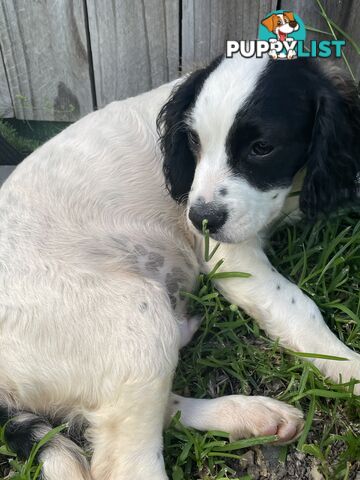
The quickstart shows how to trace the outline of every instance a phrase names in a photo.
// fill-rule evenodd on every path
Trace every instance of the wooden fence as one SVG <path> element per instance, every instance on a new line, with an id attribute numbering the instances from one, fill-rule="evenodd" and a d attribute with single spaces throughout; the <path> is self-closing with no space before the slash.
<path id="1" fill-rule="evenodd" d="M 214 56 L 224 52 L 226 39 L 245 39 L 256 38 L 260 21 L 270 10 L 284 8 L 293 10 L 302 17 L 306 24 L 324 31 L 330 31 L 320 12 L 317 0 L 92 0 L 0 0 L 0 116 L 34 120 L 50 120 L 73 121 L 87 113 L 112 101 L 134 95 L 157 86 L 211 60 Z M 359 43 L 360 0 L 320 0 L 331 19 Z M 347 45 L 345 51 L 357 79 L 360 75 L 360 64 L 358 55 L 353 47 Z"/>

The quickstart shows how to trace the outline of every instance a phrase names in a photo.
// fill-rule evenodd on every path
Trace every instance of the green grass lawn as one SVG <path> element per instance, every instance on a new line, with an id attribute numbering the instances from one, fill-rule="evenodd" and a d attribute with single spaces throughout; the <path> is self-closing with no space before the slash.
<path id="1" fill-rule="evenodd" d="M 335 385 L 323 378 L 316 368 L 299 357 L 283 350 L 277 343 L 268 339 L 252 320 L 236 307 L 227 303 L 216 291 L 205 276 L 201 276 L 198 291 L 191 302 L 193 309 L 204 316 L 202 327 L 190 344 L 183 349 L 173 388 L 179 393 L 200 398 L 236 393 L 269 395 L 293 404 L 304 411 L 306 420 L 304 432 L 294 446 L 271 448 L 272 462 L 267 467 L 267 475 L 260 477 L 258 471 L 264 461 L 262 451 L 269 452 L 269 447 L 261 450 L 253 445 L 272 442 L 273 438 L 242 440 L 229 444 L 225 433 L 215 432 L 204 434 L 182 427 L 177 417 L 165 434 L 165 457 L 170 478 L 174 480 L 204 479 L 208 480 L 266 478 L 313 478 L 306 474 L 314 464 L 325 479 L 354 479 L 360 468 L 360 398 L 351 393 L 352 385 L 341 386 Z M 290 278 L 317 303 L 333 331 L 351 348 L 360 351 L 360 220 L 359 211 L 352 211 L 312 225 L 301 224 L 281 228 L 273 236 L 269 253 L 273 263 L 284 275 Z M 15 480 L 35 480 L 37 475 L 32 463 L 21 464 L 6 451 L 1 441 L 0 451 L 4 454 L 1 461 L 3 471 L 8 470 L 8 460 L 16 473 Z M 248 465 L 249 456 L 257 460 L 258 465 Z M 279 471 L 286 472 L 285 476 L 277 476 Z M 295 468 L 295 476 L 290 475 Z"/>
<path id="2" fill-rule="evenodd" d="M 214 289 L 206 277 L 202 277 L 197 298 L 193 302 L 193 308 L 205 315 L 202 327 L 190 345 L 183 350 L 175 382 L 175 390 L 186 395 L 201 397 L 237 393 L 270 395 L 295 405 L 304 411 L 306 420 L 304 432 L 295 445 L 275 451 L 286 470 L 287 459 L 301 458 L 303 463 L 315 464 L 325 479 L 351 479 L 360 471 L 360 398 L 352 395 L 352 385 L 338 386 L 324 379 L 314 366 L 295 355 L 284 351 L 277 343 L 268 339 L 252 320 L 236 307 L 227 303 Z M 353 211 L 313 225 L 300 224 L 282 228 L 273 235 L 269 254 L 273 263 L 281 273 L 295 281 L 302 290 L 316 302 L 333 331 L 351 348 L 360 352 L 360 220 L 359 211 Z M 173 480 L 200 478 L 219 480 L 225 478 L 252 478 L 242 466 L 241 457 L 246 450 L 249 441 L 240 441 L 233 445 L 225 443 L 222 436 L 201 434 L 174 426 L 166 435 L 166 457 Z M 282 478 L 305 478 L 288 476 Z"/>

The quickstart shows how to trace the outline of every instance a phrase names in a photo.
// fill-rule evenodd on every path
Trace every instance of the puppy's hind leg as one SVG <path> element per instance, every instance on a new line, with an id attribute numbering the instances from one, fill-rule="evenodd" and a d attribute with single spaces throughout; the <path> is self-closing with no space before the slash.
<path id="1" fill-rule="evenodd" d="M 181 422 L 185 425 L 202 431 L 213 430 L 225 431 L 229 433 L 231 441 L 242 438 L 272 435 L 277 435 L 279 443 L 285 443 L 295 440 L 301 432 L 304 424 L 302 414 L 298 409 L 283 402 L 270 398 L 259 396 L 231 395 L 213 399 L 200 399 L 186 398 L 171 393 L 168 408 L 168 420 L 179 410 L 181 413 Z"/>
<path id="2" fill-rule="evenodd" d="M 110 357 L 105 377 L 107 381 L 104 385 L 105 389 L 96 408 L 83 413 L 90 426 L 86 435 L 93 448 L 91 471 L 94 480 L 167 480 L 162 452 L 162 434 L 173 375 L 177 364 L 180 339 L 180 332 L 166 291 L 156 284 L 139 280 L 138 285 L 131 284 L 132 290 L 127 289 L 125 294 L 118 297 L 112 293 L 106 312 L 109 317 L 108 322 L 111 326 L 111 331 L 103 333 L 102 345 Z M 112 290 L 124 288 L 115 284 Z"/>
<path id="3" fill-rule="evenodd" d="M 167 378 L 159 378 L 143 384 L 136 383 L 126 384 L 121 388 L 121 397 L 115 402 L 102 408 L 88 416 L 91 426 L 87 435 L 92 444 L 94 451 L 91 470 L 94 480 L 167 480 L 162 452 L 162 433 L 164 425 L 164 419 L 172 377 L 168 376 Z"/>

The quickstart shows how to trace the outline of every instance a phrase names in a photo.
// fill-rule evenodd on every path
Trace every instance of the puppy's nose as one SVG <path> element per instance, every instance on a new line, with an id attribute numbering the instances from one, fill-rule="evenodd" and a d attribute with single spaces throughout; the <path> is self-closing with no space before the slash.
<path id="1" fill-rule="evenodd" d="M 293 20 L 294 21 L 290 21 L 289 23 L 290 27 L 295 28 L 297 26 L 297 22 Z"/>
<path id="2" fill-rule="evenodd" d="M 207 203 L 197 203 L 192 206 L 189 211 L 189 218 L 195 227 L 200 231 L 202 231 L 203 220 L 208 219 L 207 228 L 211 234 L 216 233 L 224 224 L 228 216 L 227 212 L 224 207 L 219 206 L 212 202 Z"/>

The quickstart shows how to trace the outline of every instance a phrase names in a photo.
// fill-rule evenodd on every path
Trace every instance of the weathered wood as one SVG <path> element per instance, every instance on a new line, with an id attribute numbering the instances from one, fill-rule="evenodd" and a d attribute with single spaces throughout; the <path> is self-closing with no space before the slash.
<path id="1" fill-rule="evenodd" d="M 11 98 L 7 79 L 3 62 L 2 57 L 0 51 L 0 118 L 6 118 L 13 117 L 14 113 Z"/>
<path id="2" fill-rule="evenodd" d="M 87 0 L 96 92 L 98 105 L 102 106 L 113 100 L 125 98 L 148 90 L 178 76 L 179 52 L 179 0 L 103 0 L 99 2 L 95 0 Z"/>
<path id="3" fill-rule="evenodd" d="M 360 31 L 359 27 L 360 9 L 360 2 L 357 0 L 322 0 L 322 4 L 329 18 L 334 22 L 354 40 L 360 46 Z M 288 9 L 292 10 L 302 18 L 306 26 L 314 27 L 324 31 L 329 32 L 329 28 L 325 20 L 321 14 L 319 6 L 316 0 L 282 0 L 281 5 L 281 9 Z M 358 82 L 360 78 L 360 56 L 349 43 L 343 50 Z M 313 32 L 307 32 L 307 41 L 313 39 L 324 39 L 328 40 L 333 37 Z M 339 39 L 343 39 L 342 35 L 334 29 Z M 345 69 L 345 64 L 341 62 Z"/>
<path id="4" fill-rule="evenodd" d="M 186 72 L 208 63 L 218 55 L 224 53 L 227 40 L 256 39 L 260 22 L 266 14 L 276 8 L 276 0 L 263 0 L 256 2 L 252 0 L 183 0 L 182 45 L 182 70 Z"/>
<path id="5" fill-rule="evenodd" d="M 215 56 L 224 52 L 227 39 L 256 39 L 260 21 L 267 13 L 276 8 L 277 0 L 183 0 L 181 13 L 179 0 L 0 0 L 0 45 L 4 63 L 0 60 L 0 116 L 15 116 L 19 118 L 49 120 L 75 120 L 93 109 L 93 101 L 91 83 L 93 74 L 98 107 L 116 99 L 120 99 L 143 92 L 176 77 L 181 63 L 182 71 L 186 72 L 211 61 Z M 322 0 L 328 15 L 360 45 L 360 30 L 356 27 L 360 14 L 360 2 L 356 0 Z M 316 0 L 282 0 L 280 7 L 293 10 L 301 16 L 307 25 L 328 31 L 328 26 L 322 17 Z M 360 78 L 360 59 L 352 46 L 348 45 L 345 51 L 356 77 Z M 86 6 L 88 12 L 91 53 L 87 46 Z M 308 38 L 332 38 L 323 35 L 308 32 Z M 93 72 L 89 60 L 90 52 L 92 56 Z M 180 35 L 183 42 L 179 46 Z"/>
<path id="6" fill-rule="evenodd" d="M 0 42 L 12 97 L 17 118 L 41 120 L 59 120 L 68 121 L 75 120 L 93 109 L 85 24 L 84 5 L 82 0 L 1 0 L 0 5 Z"/>

